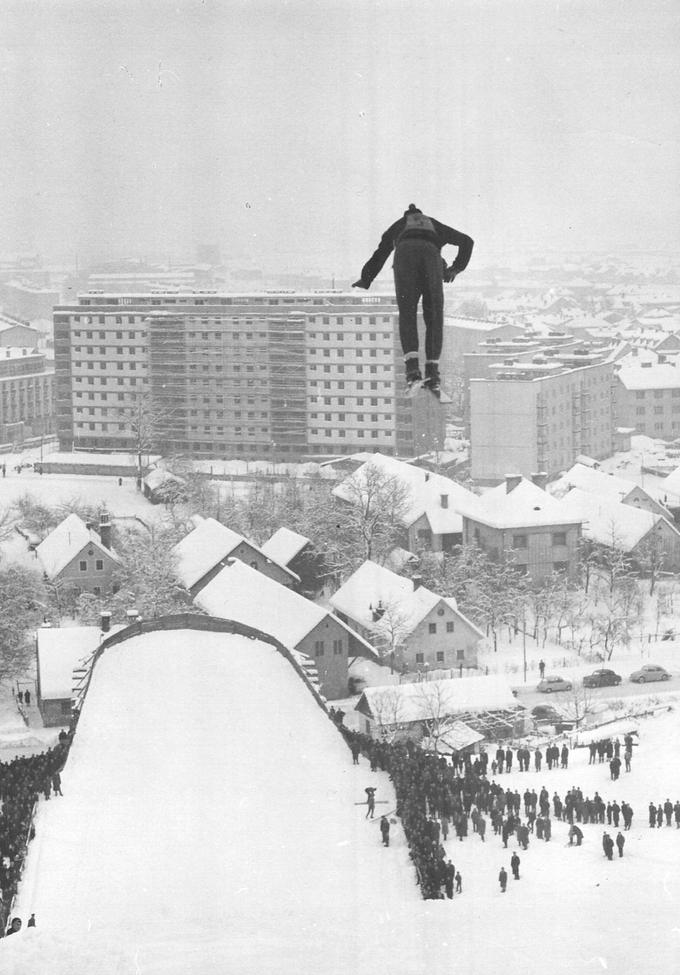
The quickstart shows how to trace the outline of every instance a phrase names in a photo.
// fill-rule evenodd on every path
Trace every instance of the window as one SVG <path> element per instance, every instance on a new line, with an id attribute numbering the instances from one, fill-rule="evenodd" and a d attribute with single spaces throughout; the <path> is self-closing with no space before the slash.
<path id="1" fill-rule="evenodd" d="M 103 571 L 104 567 L 104 563 L 102 559 L 97 559 L 95 562 L 95 569 L 98 571 Z"/>
<path id="2" fill-rule="evenodd" d="M 321 641 L 315 641 L 314 646 L 315 656 L 318 657 L 324 656 L 324 641 L 320 640 Z"/>
<path id="3" fill-rule="evenodd" d="M 82 573 L 87 571 L 87 561 L 85 560 L 80 560 L 79 563 L 79 569 Z"/>
<path id="4" fill-rule="evenodd" d="M 567 571 L 568 567 L 568 563 L 564 561 L 553 562 L 553 570 L 557 572 L 563 572 Z"/>
<path id="5" fill-rule="evenodd" d="M 444 652 L 440 651 L 436 653 L 436 661 L 439 662 L 444 662 L 444 656 L 445 658 Z"/>
<path id="6" fill-rule="evenodd" d="M 429 633 L 432 634 L 436 634 L 437 630 L 437 624 L 435 623 L 430 623 L 429 626 Z"/>
<path id="7" fill-rule="evenodd" d="M 463 649 L 459 649 L 456 653 L 456 659 L 462 662 L 465 658 L 465 652 Z"/>
<path id="8" fill-rule="evenodd" d="M 513 535 L 513 548 L 518 549 L 527 549 L 528 545 L 527 535 Z"/>
<path id="9" fill-rule="evenodd" d="M 424 663 L 424 654 L 422 653 L 416 653 L 415 656 L 415 660 L 416 664 L 420 664 Z"/>
<path id="10" fill-rule="evenodd" d="M 566 532 L 552 533 L 552 542 L 553 546 L 566 546 L 567 542 Z"/>
<path id="11" fill-rule="evenodd" d="M 334 639 L 333 642 L 333 651 L 334 655 L 341 655 L 343 651 L 342 640 L 340 639 Z"/>
<path id="12" fill-rule="evenodd" d="M 93 587 L 93 589 L 94 595 L 100 596 L 101 594 L 101 587 L 97 586 Z"/>
<path id="13" fill-rule="evenodd" d="M 446 633 L 450 633 L 454 632 L 454 622 L 452 621 L 447 621 L 446 626 Z"/>

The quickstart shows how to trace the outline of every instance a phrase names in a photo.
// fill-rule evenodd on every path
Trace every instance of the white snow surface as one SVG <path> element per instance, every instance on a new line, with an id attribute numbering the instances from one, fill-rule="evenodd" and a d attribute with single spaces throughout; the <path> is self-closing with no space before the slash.
<path id="1" fill-rule="evenodd" d="M 616 501 L 599 494 L 595 494 L 573 487 L 565 496 L 563 502 L 567 509 L 583 521 L 583 536 L 592 541 L 628 552 L 632 550 L 654 527 L 663 516 Z"/>
<path id="2" fill-rule="evenodd" d="M 283 566 L 287 566 L 311 541 L 306 537 L 285 527 L 280 527 L 261 547 L 262 552 L 273 561 Z"/>
<path id="3" fill-rule="evenodd" d="M 442 973 L 553 975 L 596 972 L 645 975 L 676 972 L 680 938 L 680 830 L 647 828 L 646 803 L 680 798 L 680 723 L 676 712 L 640 721 L 640 745 L 635 749 L 632 772 L 611 784 L 606 765 L 588 766 L 588 749 L 572 751 L 569 769 L 502 775 L 502 785 L 523 790 L 529 785 L 563 793 L 577 783 L 587 795 L 629 801 L 636 812 L 623 857 L 607 862 L 601 850 L 602 827 L 587 825 L 582 848 L 567 847 L 567 824 L 554 823 L 552 842 L 532 841 L 521 857 L 521 881 L 510 880 L 507 894 L 500 894 L 496 875 L 516 847 L 513 838 L 507 851 L 489 829 L 484 844 L 472 833 L 463 843 L 449 835 L 446 851 L 463 876 L 463 894 L 450 901 L 421 901 L 398 822 L 392 828 L 390 849 L 380 845 L 377 823 L 367 822 L 360 802 L 366 785 L 376 785 L 378 800 L 393 798 L 386 775 L 352 764 L 347 748 L 288 663 L 269 647 L 231 635 L 183 632 L 147 635 L 108 650 L 98 664 L 62 783 L 65 797 L 41 802 L 16 915 L 26 918 L 35 910 L 38 926 L 0 942 L 0 971 L 9 975 L 376 975 L 438 975 Z"/>
<path id="4" fill-rule="evenodd" d="M 73 671 L 78 663 L 92 654 L 101 641 L 103 635 L 99 626 L 50 627 L 45 626 L 37 629 L 38 669 L 40 682 L 41 696 L 44 700 L 71 698 L 73 685 Z"/>

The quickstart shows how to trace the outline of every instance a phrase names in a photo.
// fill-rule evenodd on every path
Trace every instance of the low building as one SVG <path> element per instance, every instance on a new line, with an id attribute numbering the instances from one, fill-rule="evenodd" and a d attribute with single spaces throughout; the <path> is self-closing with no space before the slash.
<path id="1" fill-rule="evenodd" d="M 618 550 L 626 554 L 633 563 L 644 569 L 653 562 L 657 568 L 669 571 L 680 571 L 680 531 L 663 516 L 574 488 L 564 498 L 562 502 L 571 513 L 583 523 L 583 538 L 592 543 Z"/>
<path id="2" fill-rule="evenodd" d="M 284 566 L 299 577 L 301 590 L 306 593 L 317 593 L 323 585 L 322 568 L 323 559 L 315 549 L 312 541 L 304 536 L 285 527 L 281 527 L 274 533 L 270 539 L 261 546 L 261 551 L 269 558 L 280 565 Z"/>
<path id="3" fill-rule="evenodd" d="M 316 666 L 321 693 L 329 699 L 345 698 L 348 692 L 348 663 L 350 658 L 360 656 L 376 659 L 378 655 L 369 643 L 334 614 L 264 575 L 243 562 L 233 560 L 199 591 L 194 600 L 195 604 L 211 616 L 233 620 L 254 627 L 275 637 L 288 648 L 309 657 Z"/>
<path id="4" fill-rule="evenodd" d="M 80 626 L 60 628 L 43 626 L 39 628 L 36 635 L 37 703 L 45 727 L 54 727 L 68 725 L 71 719 L 74 681 L 74 672 L 90 659 L 101 642 L 102 632 L 98 626 Z"/>
<path id="5" fill-rule="evenodd" d="M 382 477 L 386 482 L 391 479 L 403 486 L 407 494 L 407 504 L 402 523 L 404 528 L 403 547 L 413 552 L 427 550 L 447 552 L 462 543 L 463 522 L 460 512 L 461 505 L 466 504 L 476 496 L 454 480 L 391 457 L 376 453 L 333 490 L 333 496 L 348 504 L 357 503 L 365 494 L 375 471 L 377 475 L 376 485 Z"/>
<path id="6" fill-rule="evenodd" d="M 407 671 L 458 669 L 474 669 L 477 665 L 477 649 L 485 634 L 458 610 L 455 599 L 438 595 L 420 584 L 418 577 L 411 579 L 398 575 L 372 561 L 366 561 L 329 600 L 337 615 L 365 637 L 394 668 Z"/>
<path id="7" fill-rule="evenodd" d="M 517 702 L 507 681 L 497 676 L 477 676 L 466 678 L 438 680 L 368 688 L 363 691 L 356 705 L 356 710 L 361 716 L 361 732 L 377 739 L 392 739 L 407 738 L 417 740 L 429 738 L 432 745 L 461 722 L 488 740 L 495 740 L 525 734 L 529 724 L 526 710 Z"/>
<path id="8" fill-rule="evenodd" d="M 595 495 L 600 498 L 613 500 L 672 519 L 670 512 L 642 487 L 631 481 L 595 469 L 582 463 L 577 463 L 568 471 L 549 485 L 549 493 L 556 498 L 564 498 L 574 487 Z"/>
<path id="9" fill-rule="evenodd" d="M 505 483 L 485 493 L 481 498 L 477 498 L 463 511 L 464 545 L 476 545 L 495 561 L 510 561 L 517 571 L 530 577 L 533 582 L 540 582 L 554 572 L 564 572 L 572 579 L 577 575 L 582 518 L 562 502 L 552 497 L 540 485 L 546 475 L 534 475 L 539 485 L 519 476 L 508 476 Z"/>
<path id="10" fill-rule="evenodd" d="M 71 595 L 76 596 L 84 592 L 101 595 L 116 591 L 114 573 L 119 564 L 119 557 L 111 547 L 111 526 L 107 516 L 102 516 L 98 532 L 84 523 L 80 517 L 74 513 L 63 520 L 36 548 L 36 554 L 45 576 L 51 583 L 62 588 Z"/>
<path id="11" fill-rule="evenodd" d="M 294 588 L 299 585 L 300 579 L 294 572 L 270 558 L 259 548 L 239 534 L 214 519 L 193 516 L 194 529 L 174 547 L 173 552 L 176 559 L 176 573 L 181 582 L 192 596 L 196 596 L 232 559 L 238 559 L 279 584 Z"/>
<path id="12" fill-rule="evenodd" d="M 618 426 L 636 427 L 637 432 L 654 438 L 677 438 L 680 434 L 680 368 L 673 364 L 643 361 L 638 363 L 622 364 L 616 375 L 615 398 L 615 412 Z"/>

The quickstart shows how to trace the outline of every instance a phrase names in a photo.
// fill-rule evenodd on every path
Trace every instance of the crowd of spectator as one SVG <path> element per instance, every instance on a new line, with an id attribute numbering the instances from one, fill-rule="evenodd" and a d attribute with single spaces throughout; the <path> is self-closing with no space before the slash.
<path id="1" fill-rule="evenodd" d="M 40 796 L 50 800 L 52 794 L 61 795 L 61 781 L 60 772 L 66 760 L 71 739 L 71 733 L 61 732 L 58 744 L 45 752 L 27 757 L 19 757 L 5 763 L 0 763 L 0 937 L 7 930 L 9 913 L 20 881 L 29 842 L 35 834 L 33 820 L 35 808 Z M 14 923 L 20 919 L 14 918 L 6 933 L 15 933 L 21 926 Z"/>
<path id="2" fill-rule="evenodd" d="M 596 791 L 591 798 L 574 785 L 561 797 L 556 790 L 551 796 L 544 784 L 539 791 L 528 787 L 523 793 L 503 786 L 500 772 L 511 769 L 516 756 L 518 769 L 527 770 L 532 758 L 527 749 L 498 748 L 491 763 L 485 751 L 475 755 L 461 752 L 451 759 L 421 750 L 414 741 L 379 742 L 359 733 L 349 731 L 341 725 L 356 764 L 361 753 L 368 759 L 372 770 L 385 770 L 390 776 L 396 793 L 396 812 L 401 819 L 423 898 L 436 899 L 453 895 L 451 881 L 456 875 L 443 845 L 451 833 L 461 842 L 469 836 L 469 827 L 484 843 L 488 817 L 494 833 L 507 849 L 509 838 L 514 836 L 518 847 L 527 850 L 531 836 L 549 843 L 554 820 L 569 823 L 569 842 L 580 846 L 583 838 L 582 824 L 602 824 L 626 831 L 630 830 L 634 814 L 632 806 L 626 801 L 605 801 Z M 649 826 L 680 826 L 680 801 L 673 804 L 667 799 L 663 804 L 649 804 Z M 554 745 L 546 750 L 546 765 L 568 768 L 569 748 Z M 610 744 L 612 759 L 617 758 L 620 744 L 607 739 L 594 744 L 596 758 L 602 745 L 602 762 L 606 761 Z M 535 749 L 534 766 L 538 771 L 544 755 L 540 749 Z M 628 735 L 624 743 L 627 751 L 633 749 Z"/>

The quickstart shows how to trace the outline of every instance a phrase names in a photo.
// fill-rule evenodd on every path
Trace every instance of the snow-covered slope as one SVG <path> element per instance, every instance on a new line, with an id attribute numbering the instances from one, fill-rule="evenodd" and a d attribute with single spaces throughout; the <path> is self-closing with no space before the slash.
<path id="1" fill-rule="evenodd" d="M 573 751 L 568 770 L 504 774 L 502 783 L 523 792 L 527 785 L 563 794 L 572 786 L 631 803 L 636 814 L 623 859 L 605 860 L 601 847 L 602 826 L 585 826 L 583 847 L 567 847 L 567 824 L 555 823 L 550 844 L 533 839 L 521 856 L 521 876 L 501 895 L 496 877 L 516 846 L 512 838 L 507 851 L 489 829 L 484 844 L 472 833 L 463 843 L 449 835 L 446 851 L 463 875 L 463 894 L 450 901 L 421 901 L 400 829 L 393 825 L 390 849 L 380 846 L 377 823 L 366 822 L 360 801 L 367 784 L 378 785 L 378 800 L 393 797 L 385 775 L 354 765 L 342 740 L 287 662 L 267 646 L 233 636 L 185 632 L 147 635 L 108 650 L 98 665 L 63 781 L 64 797 L 42 802 L 17 913 L 25 919 L 35 910 L 39 927 L 0 942 L 0 971 L 15 975 L 232 975 L 430 975 L 458 971 L 479 975 L 565 975 L 605 971 L 622 975 L 648 975 L 676 971 L 680 942 L 680 830 L 647 828 L 646 803 L 680 798 L 680 724 L 676 713 L 642 721 L 632 771 L 613 784 L 606 765 L 588 766 L 588 749 Z"/>

